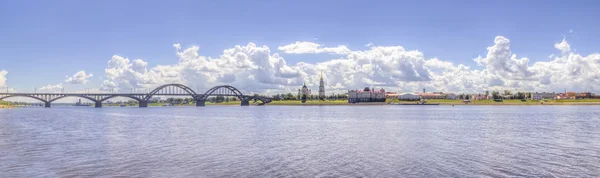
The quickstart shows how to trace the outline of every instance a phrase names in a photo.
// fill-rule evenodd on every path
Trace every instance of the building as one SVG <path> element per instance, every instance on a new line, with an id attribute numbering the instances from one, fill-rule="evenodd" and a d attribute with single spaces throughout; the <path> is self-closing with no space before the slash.
<path id="1" fill-rule="evenodd" d="M 399 100 L 410 101 L 420 100 L 420 96 L 414 93 L 403 93 L 398 96 L 398 98 Z"/>
<path id="2" fill-rule="evenodd" d="M 493 99 L 492 96 L 483 94 L 475 94 L 473 95 L 469 95 L 471 100 L 489 100 Z"/>
<path id="3" fill-rule="evenodd" d="M 556 95 L 555 98 L 556 99 L 560 100 L 565 99 L 575 99 L 575 97 L 572 97 L 570 96 L 566 93 L 560 93 Z"/>
<path id="4" fill-rule="evenodd" d="M 319 85 L 319 99 L 324 100 L 326 95 L 325 94 L 324 80 L 323 79 L 322 73 L 321 73 Z"/>
<path id="5" fill-rule="evenodd" d="M 536 92 L 531 94 L 531 100 L 537 100 L 552 99 L 556 97 L 557 95 L 556 93 L 552 92 L 553 93 L 545 92 Z"/>
<path id="6" fill-rule="evenodd" d="M 298 98 L 300 98 L 304 95 L 306 95 L 307 98 L 310 98 L 311 96 L 311 90 L 307 88 L 308 87 L 304 84 L 302 88 L 300 89 L 298 89 Z"/>
<path id="7" fill-rule="evenodd" d="M 370 102 L 385 102 L 386 98 L 385 97 L 385 91 L 383 88 L 379 90 L 373 90 L 367 87 L 365 87 L 362 91 L 360 90 L 349 90 L 348 93 L 348 101 L 349 103 Z"/>
<path id="8" fill-rule="evenodd" d="M 385 94 L 385 98 L 388 99 L 394 99 L 398 98 L 399 94 L 398 94 L 395 92 L 386 92 Z"/>
<path id="9" fill-rule="evenodd" d="M 446 96 L 440 93 L 433 92 L 435 93 L 416 93 L 423 99 L 446 99 Z"/>
<path id="10" fill-rule="evenodd" d="M 446 99 L 453 100 L 454 100 L 458 99 L 458 96 L 456 94 L 452 93 L 447 93 L 446 95 Z"/>
<path id="11" fill-rule="evenodd" d="M 598 97 L 595 97 L 593 93 L 589 92 L 582 92 L 577 96 L 575 97 L 578 99 L 594 99 Z"/>

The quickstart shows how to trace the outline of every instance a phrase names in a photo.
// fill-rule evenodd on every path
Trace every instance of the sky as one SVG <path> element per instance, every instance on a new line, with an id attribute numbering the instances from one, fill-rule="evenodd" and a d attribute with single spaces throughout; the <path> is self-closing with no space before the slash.
<path id="1" fill-rule="evenodd" d="M 319 1 L 315 0 L 293 1 L 264 0 L 255 2 L 243 1 L 119 1 L 115 0 L 93 1 L 61 0 L 50 1 L 10 0 L 0 2 L 0 88 L 14 92 L 44 91 L 48 92 L 115 91 L 129 91 L 133 88 L 144 90 L 168 83 L 181 83 L 202 91 L 217 85 L 228 84 L 247 92 L 262 93 L 293 93 L 305 83 L 314 90 L 318 89 L 318 76 L 323 72 L 327 91 L 337 92 L 368 87 L 384 88 L 389 91 L 408 92 L 421 90 L 463 93 L 509 89 L 515 91 L 600 91 L 600 1 L 471 1 L 426 1 Z"/>

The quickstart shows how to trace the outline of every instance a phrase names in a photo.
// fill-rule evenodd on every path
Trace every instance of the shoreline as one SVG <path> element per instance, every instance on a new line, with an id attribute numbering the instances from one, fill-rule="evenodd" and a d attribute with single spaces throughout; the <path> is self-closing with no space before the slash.
<path id="1" fill-rule="evenodd" d="M 16 107 L 9 105 L 0 105 L 0 109 L 11 109 Z"/>
<path id="2" fill-rule="evenodd" d="M 567 106 L 586 105 L 600 105 L 600 103 L 579 103 L 576 102 L 572 103 L 554 103 L 536 104 L 494 104 L 448 104 L 440 103 L 440 105 L 459 105 L 463 106 L 467 105 L 486 106 Z"/>
<path id="3" fill-rule="evenodd" d="M 468 104 L 461 102 L 428 102 L 428 104 L 439 104 L 439 106 L 451 106 L 449 105 L 458 106 L 590 106 L 599 105 L 600 107 L 600 102 L 531 102 L 482 102 L 468 103 Z M 415 102 L 382 102 L 360 103 L 350 103 L 339 101 L 330 102 L 326 101 L 317 101 L 304 103 L 293 101 L 285 101 L 281 102 L 275 102 L 269 103 L 264 105 L 250 104 L 250 106 L 382 106 L 386 105 L 409 106 L 420 106 L 418 105 L 401 105 L 404 104 L 415 104 Z M 206 104 L 206 107 L 219 106 L 238 106 L 241 104 L 236 102 L 230 103 L 208 104 Z M 195 104 L 190 104 L 188 105 L 172 105 L 170 106 L 152 105 L 148 107 L 196 107 Z M 9 109 L 20 108 L 20 106 L 4 105 L 0 105 L 0 109 Z M 121 107 L 118 105 L 105 105 L 102 107 Z M 128 107 L 139 107 L 136 105 L 132 106 L 125 106 Z"/>

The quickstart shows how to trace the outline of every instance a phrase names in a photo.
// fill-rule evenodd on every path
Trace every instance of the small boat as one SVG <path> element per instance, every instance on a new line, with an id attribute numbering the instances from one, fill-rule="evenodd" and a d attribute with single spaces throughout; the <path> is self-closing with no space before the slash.
<path id="1" fill-rule="evenodd" d="M 121 104 L 120 107 L 126 107 L 126 105 L 125 104 Z"/>

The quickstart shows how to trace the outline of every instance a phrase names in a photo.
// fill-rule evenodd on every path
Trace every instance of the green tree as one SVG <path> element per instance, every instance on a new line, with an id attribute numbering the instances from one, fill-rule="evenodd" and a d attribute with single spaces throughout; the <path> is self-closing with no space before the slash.
<path id="1" fill-rule="evenodd" d="M 346 94 L 338 94 L 337 98 L 341 100 L 347 100 L 348 99 L 348 95 Z"/>
<path id="2" fill-rule="evenodd" d="M 133 105 L 137 104 L 137 101 L 133 100 L 128 100 L 127 103 L 129 105 Z"/>
<path id="3" fill-rule="evenodd" d="M 521 100 L 526 98 L 526 96 L 524 92 L 517 92 L 516 97 L 517 99 L 521 99 Z"/>
<path id="4" fill-rule="evenodd" d="M 501 99 L 500 94 L 500 92 L 498 91 L 493 91 L 492 94 L 493 99 Z"/>
<path id="5" fill-rule="evenodd" d="M 505 96 L 509 96 L 512 95 L 511 91 L 509 90 L 504 90 L 504 94 Z"/>
<path id="6" fill-rule="evenodd" d="M 254 94 L 254 102 L 257 102 L 258 99 L 256 98 L 261 97 L 257 94 Z"/>
<path id="7" fill-rule="evenodd" d="M 285 100 L 296 100 L 296 98 L 292 93 L 288 93 L 287 95 L 286 93 L 286 97 Z"/>
<path id="8" fill-rule="evenodd" d="M 305 103 L 307 99 L 307 95 L 305 94 L 304 93 L 301 97 L 302 103 Z"/>
<path id="9" fill-rule="evenodd" d="M 183 99 L 181 98 L 178 98 L 174 99 L 174 101 L 176 104 L 180 104 L 183 103 Z"/>
<path id="10" fill-rule="evenodd" d="M 221 103 L 225 101 L 225 97 L 223 96 L 216 96 L 215 101 L 217 103 Z"/>

